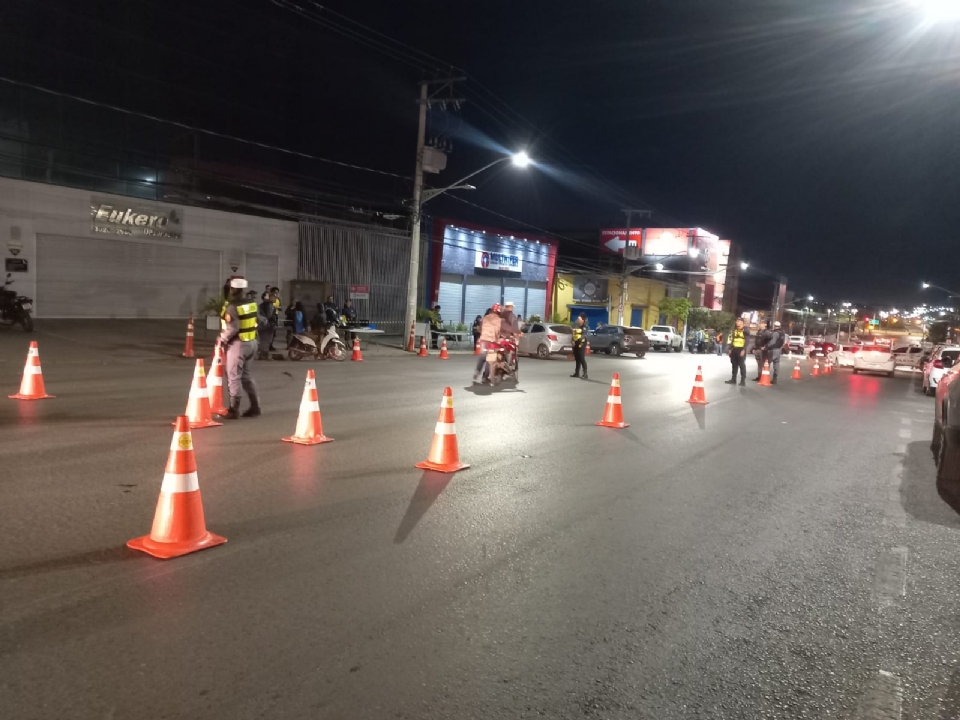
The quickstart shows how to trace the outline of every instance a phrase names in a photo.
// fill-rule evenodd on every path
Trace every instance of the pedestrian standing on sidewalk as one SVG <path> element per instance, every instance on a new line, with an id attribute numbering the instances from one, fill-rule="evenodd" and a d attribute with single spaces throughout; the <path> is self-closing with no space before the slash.
<path id="1" fill-rule="evenodd" d="M 575 370 L 571 377 L 577 378 L 581 377 L 580 372 L 582 367 L 582 379 L 588 380 L 587 365 L 585 358 L 585 347 L 587 339 L 588 328 L 584 314 L 580 314 L 573 329 L 573 352 L 576 363 Z"/>
<path id="2" fill-rule="evenodd" d="M 716 356 L 722 356 L 723 352 L 724 344 L 724 336 L 722 332 L 718 332 L 715 338 L 716 346 Z"/>
<path id="3" fill-rule="evenodd" d="M 481 332 L 482 322 L 483 318 L 479 315 L 476 317 L 472 327 L 473 343 L 475 347 L 479 343 Z"/>
<path id="4" fill-rule="evenodd" d="M 481 344 L 481 354 L 479 358 L 473 378 L 473 382 L 476 382 L 482 370 L 484 383 L 489 375 L 489 369 L 487 361 L 487 348 L 490 344 L 498 341 L 500 334 L 501 319 L 499 314 L 501 309 L 500 303 L 496 303 L 492 307 L 488 309 L 481 323 L 481 332 L 479 340 Z"/>
<path id="5" fill-rule="evenodd" d="M 740 376 L 739 386 L 745 386 L 746 366 L 746 344 L 749 337 L 749 330 L 745 329 L 743 318 L 737 318 L 735 322 L 735 328 L 730 337 L 730 343 L 729 355 L 731 360 L 732 370 L 732 378 L 725 383 L 733 385 L 737 382 L 738 369 Z"/>

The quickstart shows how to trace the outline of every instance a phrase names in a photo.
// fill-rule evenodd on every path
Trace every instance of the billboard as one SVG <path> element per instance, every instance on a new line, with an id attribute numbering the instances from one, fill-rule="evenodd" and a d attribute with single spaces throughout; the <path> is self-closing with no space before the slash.
<path id="1" fill-rule="evenodd" d="M 688 230 L 684 228 L 647 228 L 642 253 L 644 257 L 656 257 L 679 256 L 687 252 L 689 247 Z"/>
<path id="2" fill-rule="evenodd" d="M 612 254 L 624 255 L 624 247 L 631 246 L 640 247 L 643 234 L 643 228 L 630 228 L 629 244 L 627 238 L 627 228 L 616 228 L 614 229 L 601 229 L 600 234 L 600 251 Z"/>

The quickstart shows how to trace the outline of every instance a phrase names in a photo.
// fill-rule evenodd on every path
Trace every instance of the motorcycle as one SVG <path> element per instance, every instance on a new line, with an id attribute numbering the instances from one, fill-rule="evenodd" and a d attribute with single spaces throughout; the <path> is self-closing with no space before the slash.
<path id="1" fill-rule="evenodd" d="M 10 327 L 15 324 L 20 324 L 26 332 L 33 332 L 33 319 L 31 315 L 32 307 L 32 299 L 25 296 L 20 296 L 14 291 L 6 288 L 13 283 L 12 273 L 7 273 L 5 282 L 0 290 L 0 326 Z"/>
<path id="2" fill-rule="evenodd" d="M 515 383 L 519 383 L 517 357 L 517 344 L 509 339 L 503 338 L 487 346 L 487 362 L 489 366 L 489 382 L 495 386 L 507 379 L 512 379 Z"/>
<path id="3" fill-rule="evenodd" d="M 293 334 L 288 344 L 287 356 L 292 361 L 298 361 L 306 357 L 317 359 L 343 361 L 346 357 L 346 346 L 339 336 L 335 324 L 327 323 L 324 328 L 322 337 L 318 346 L 315 338 L 307 334 Z"/>

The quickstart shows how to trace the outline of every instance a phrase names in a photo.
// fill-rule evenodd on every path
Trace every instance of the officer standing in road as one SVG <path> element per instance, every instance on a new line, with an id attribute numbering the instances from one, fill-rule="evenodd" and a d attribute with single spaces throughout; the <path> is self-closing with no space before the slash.
<path id="1" fill-rule="evenodd" d="M 732 378 L 725 384 L 737 384 L 738 369 L 740 376 L 739 386 L 745 386 L 746 366 L 746 343 L 749 336 L 749 330 L 745 329 L 743 318 L 736 318 L 735 328 L 730 336 L 730 347 L 729 354 L 731 359 L 732 371 Z"/>
<path id="2" fill-rule="evenodd" d="M 244 278 L 235 278 L 230 281 L 230 291 L 224 308 L 221 315 L 221 328 L 220 341 L 224 350 L 230 400 L 229 410 L 224 417 L 235 420 L 240 417 L 239 410 L 244 389 L 250 397 L 250 409 L 243 413 L 243 417 L 255 417 L 261 415 L 261 410 L 256 386 L 250 373 L 251 366 L 257 356 L 258 342 L 257 328 L 259 323 L 258 309 L 255 300 L 244 300 L 244 293 L 248 284 Z"/>
<path id="3" fill-rule="evenodd" d="M 769 358 L 767 349 L 767 345 L 770 339 L 771 333 L 771 325 L 768 320 L 765 327 L 759 331 L 756 337 L 754 345 L 754 353 L 757 363 L 757 377 L 753 380 L 758 382 L 761 377 L 764 364 Z"/>
<path id="4" fill-rule="evenodd" d="M 771 380 L 772 384 L 777 384 L 782 349 L 785 339 L 785 334 L 781 327 L 781 321 L 775 321 L 773 325 L 773 329 L 766 347 L 768 357 L 770 362 L 772 379 Z"/>
<path id="5" fill-rule="evenodd" d="M 587 365 L 585 358 L 585 347 L 587 340 L 588 328 L 585 317 L 582 313 L 578 318 L 573 328 L 573 352 L 576 363 L 575 371 L 570 377 L 580 377 L 581 366 L 582 368 L 582 379 L 588 380 Z"/>

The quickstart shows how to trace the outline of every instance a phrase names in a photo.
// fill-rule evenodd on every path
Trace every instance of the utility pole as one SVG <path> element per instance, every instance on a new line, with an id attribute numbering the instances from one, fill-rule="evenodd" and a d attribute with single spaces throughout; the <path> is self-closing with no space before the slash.
<path id="1" fill-rule="evenodd" d="M 641 217 L 650 217 L 650 211 L 646 210 L 631 208 L 622 208 L 622 212 L 626 213 L 626 228 L 625 245 L 623 249 L 622 270 L 619 286 L 620 292 L 618 306 L 618 325 L 626 325 L 625 320 L 625 301 L 628 285 L 628 268 L 627 264 L 628 256 L 628 249 L 630 246 L 630 235 L 632 223 L 632 217 L 635 212 Z M 642 248 L 638 248 L 638 256 L 642 252 Z"/>

